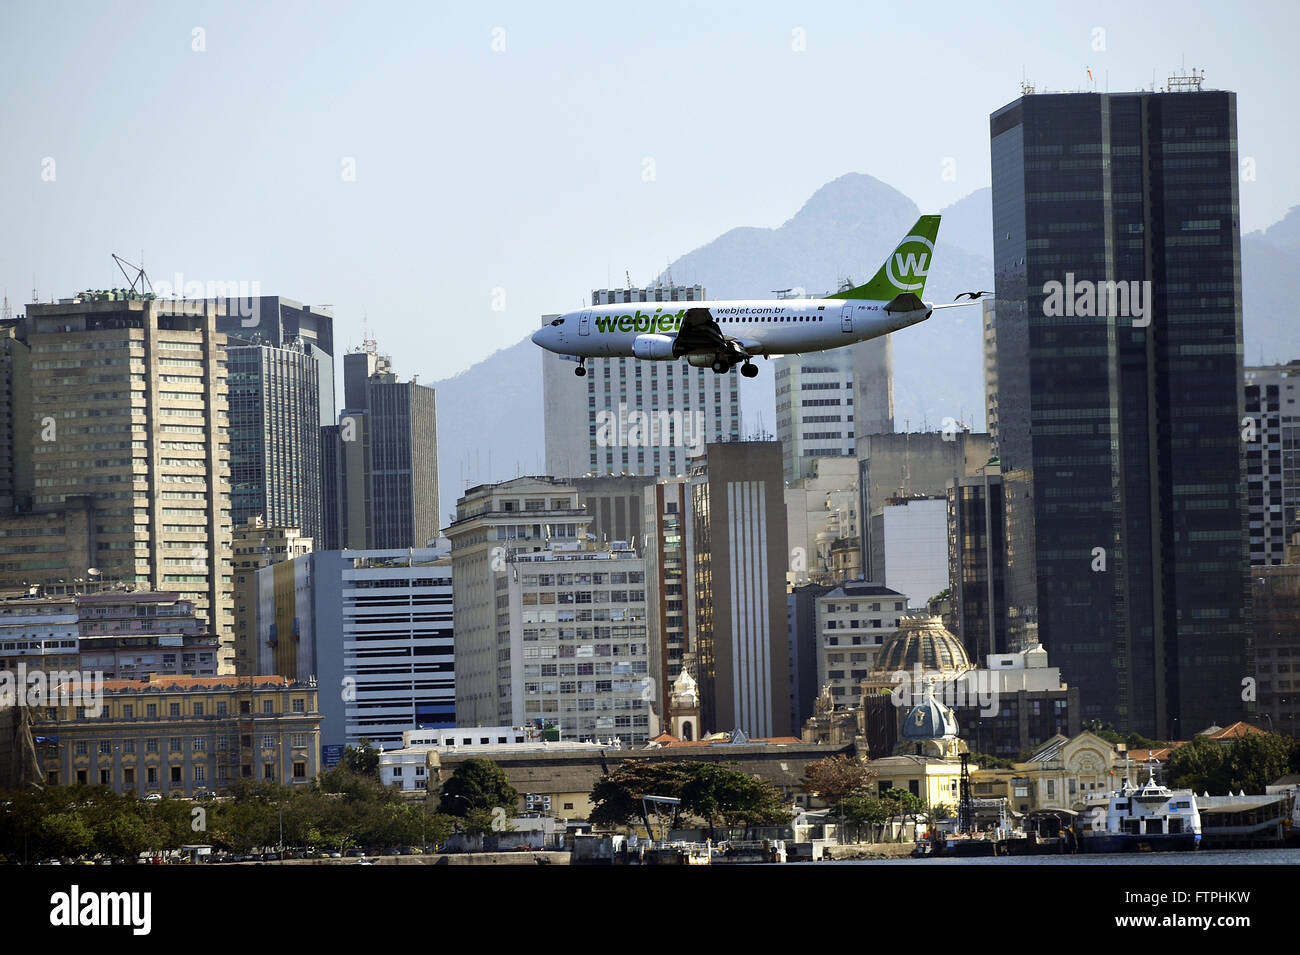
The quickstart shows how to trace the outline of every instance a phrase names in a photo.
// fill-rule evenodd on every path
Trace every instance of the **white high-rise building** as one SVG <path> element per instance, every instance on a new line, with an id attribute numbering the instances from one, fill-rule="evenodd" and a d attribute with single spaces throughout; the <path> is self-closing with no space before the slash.
<path id="1" fill-rule="evenodd" d="M 297 680 L 311 674 L 327 692 L 320 693 L 321 743 L 337 750 L 365 739 L 387 749 L 402 745 L 404 731 L 455 725 L 455 673 L 451 565 L 445 549 L 409 548 L 384 550 L 316 551 L 257 570 L 257 674 L 281 674 Z"/>
<path id="2" fill-rule="evenodd" d="M 575 377 L 576 363 L 542 351 L 547 474 L 563 477 L 591 475 L 647 475 L 665 477 L 689 474 L 690 460 L 702 452 L 705 442 L 739 440 L 741 427 L 738 375 L 735 369 L 721 376 L 706 368 L 693 368 L 684 361 L 643 361 L 632 358 L 597 358 L 586 361 L 587 376 Z M 701 286 L 600 290 L 592 294 L 593 306 L 627 303 L 629 317 L 663 307 L 662 303 L 701 301 L 706 295 Z M 557 316 L 548 314 L 542 318 L 544 325 Z"/>
<path id="3" fill-rule="evenodd" d="M 775 360 L 774 380 L 776 397 L 777 433 L 783 449 L 783 468 L 786 481 L 798 480 L 811 474 L 813 458 L 854 457 L 855 449 L 853 353 L 849 347 L 800 355 L 783 356 Z"/>

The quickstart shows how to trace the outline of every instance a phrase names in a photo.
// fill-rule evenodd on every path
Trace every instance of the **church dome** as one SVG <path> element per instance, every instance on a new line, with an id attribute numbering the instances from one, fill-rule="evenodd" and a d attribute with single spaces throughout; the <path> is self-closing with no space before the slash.
<path id="1" fill-rule="evenodd" d="M 886 673 L 902 670 L 909 670 L 918 665 L 923 669 L 953 672 L 961 672 L 973 667 L 960 640 L 945 628 L 941 617 L 919 615 L 902 617 L 896 633 L 886 638 L 875 658 L 874 670 Z"/>
<path id="2" fill-rule="evenodd" d="M 901 734 L 905 740 L 927 740 L 957 737 L 958 727 L 952 710 L 927 692 L 926 698 L 911 708 L 904 719 Z"/>

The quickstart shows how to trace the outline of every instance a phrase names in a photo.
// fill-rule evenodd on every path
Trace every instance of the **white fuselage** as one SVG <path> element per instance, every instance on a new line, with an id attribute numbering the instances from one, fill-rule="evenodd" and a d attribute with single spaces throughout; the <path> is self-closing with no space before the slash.
<path id="1" fill-rule="evenodd" d="M 824 299 L 789 299 L 770 301 L 643 302 L 596 306 L 563 314 L 533 335 L 531 340 L 547 350 L 575 358 L 634 356 L 636 339 L 647 334 L 674 338 L 688 309 L 708 309 L 725 338 L 733 340 L 751 355 L 795 354 L 825 350 L 872 338 L 918 323 L 929 316 L 929 308 L 888 312 L 884 301 Z M 673 361 L 673 356 L 656 354 L 652 357 Z"/>

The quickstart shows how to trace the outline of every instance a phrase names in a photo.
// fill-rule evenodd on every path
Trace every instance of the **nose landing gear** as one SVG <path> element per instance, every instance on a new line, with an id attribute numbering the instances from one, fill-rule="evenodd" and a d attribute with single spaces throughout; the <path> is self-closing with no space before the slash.
<path id="1" fill-rule="evenodd" d="M 587 370 L 584 363 L 579 363 L 575 369 L 575 374 L 579 377 L 585 377 L 587 374 Z"/>
<path id="2" fill-rule="evenodd" d="M 756 366 L 749 362 L 745 362 L 741 368 L 741 373 L 744 377 L 753 378 L 758 375 L 758 370 Z"/>

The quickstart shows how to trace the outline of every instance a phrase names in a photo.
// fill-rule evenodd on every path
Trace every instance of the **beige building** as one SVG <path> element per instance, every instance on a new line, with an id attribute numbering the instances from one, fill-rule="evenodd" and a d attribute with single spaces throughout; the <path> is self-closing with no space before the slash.
<path id="1" fill-rule="evenodd" d="M 47 593 L 72 590 L 89 577 L 182 594 L 222 640 L 220 670 L 233 673 L 234 631 L 230 554 L 231 524 L 226 371 L 215 305 L 184 301 L 166 302 L 115 293 L 84 293 L 56 304 L 30 304 L 14 335 L 25 347 L 23 361 L 7 360 L 13 394 L 29 395 L 4 427 L 11 430 L 14 510 L 0 518 L 0 588 L 43 584 Z"/>
<path id="2" fill-rule="evenodd" d="M 54 742 L 38 743 L 47 785 L 105 785 L 120 793 L 163 794 L 187 798 L 203 791 L 226 795 L 237 780 L 307 786 L 320 772 L 320 718 L 316 683 L 298 683 L 274 676 L 237 681 L 232 677 L 151 676 L 148 680 L 117 680 L 104 682 L 101 716 L 91 718 L 78 707 L 62 704 L 44 709 L 32 728 L 35 735 Z"/>
<path id="3" fill-rule="evenodd" d="M 266 527 L 263 518 L 252 516 L 244 526 L 235 529 L 232 549 L 235 605 L 235 656 L 236 672 L 243 676 L 257 673 L 258 641 L 257 633 L 258 595 L 257 570 L 310 553 L 313 548 L 313 538 L 302 536 L 297 528 Z"/>

